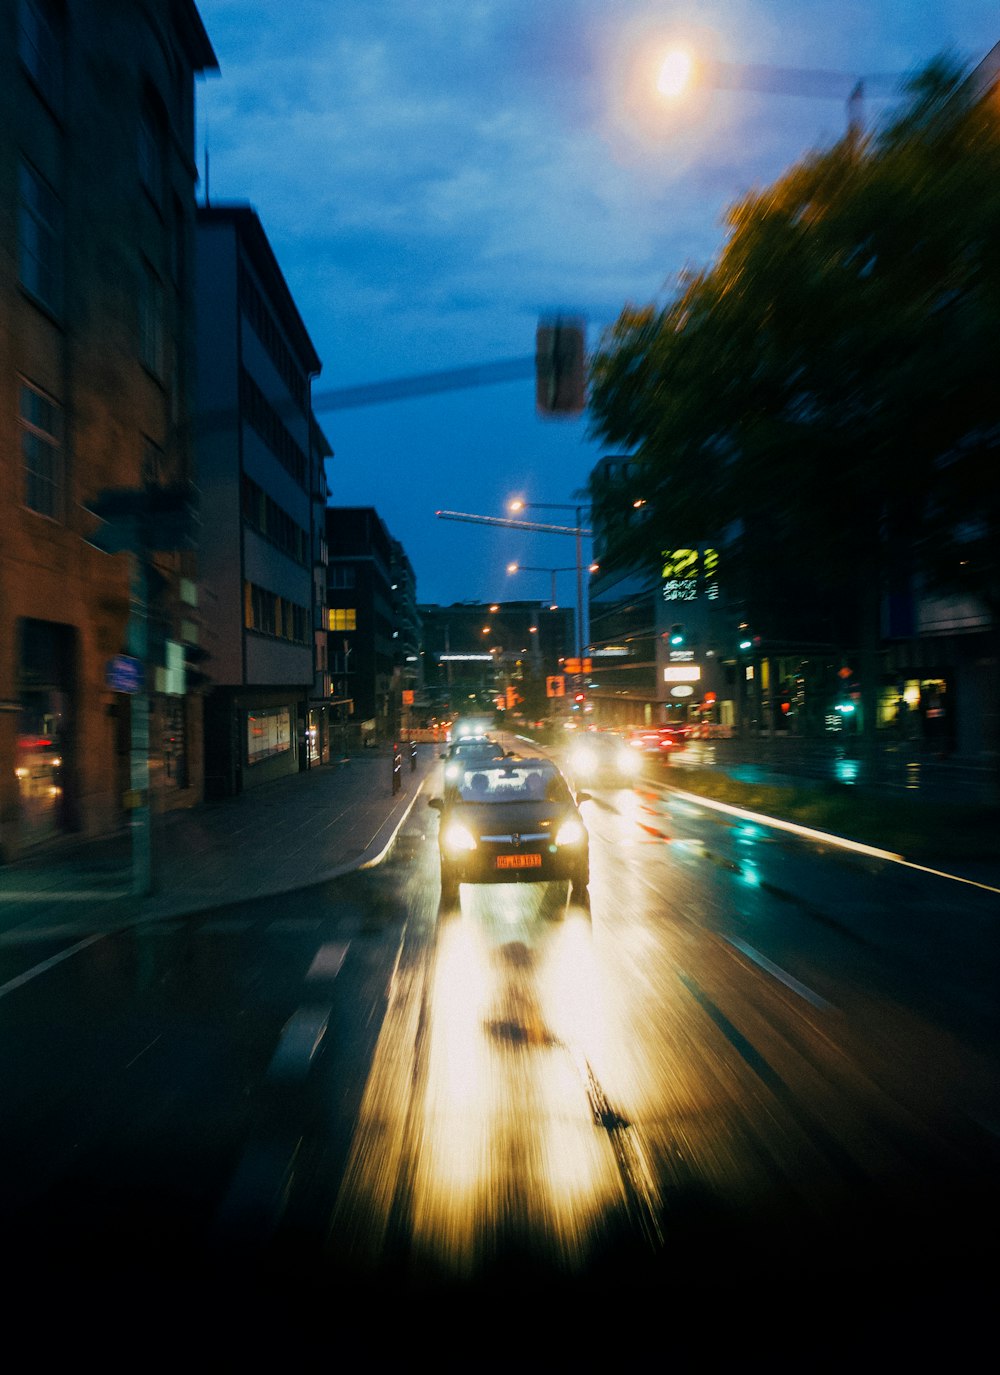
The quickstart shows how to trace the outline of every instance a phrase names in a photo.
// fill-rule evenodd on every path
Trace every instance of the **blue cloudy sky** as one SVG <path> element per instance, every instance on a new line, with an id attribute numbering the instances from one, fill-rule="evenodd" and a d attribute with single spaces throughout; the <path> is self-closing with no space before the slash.
<path id="1" fill-rule="evenodd" d="M 574 564 L 573 539 L 438 519 L 440 509 L 503 517 L 512 494 L 537 503 L 570 504 L 603 450 L 588 434 L 586 420 L 540 420 L 530 380 L 344 409 L 322 408 L 323 396 L 345 387 L 532 356 L 538 316 L 561 310 L 585 317 L 591 349 L 624 304 L 663 301 L 683 267 L 710 262 L 722 244 L 722 212 L 743 191 L 770 182 L 802 155 L 841 136 L 852 78 L 869 78 L 865 117 L 874 120 L 891 108 L 892 80 L 944 51 L 974 65 L 1000 40 L 998 0 L 703 0 L 685 5 L 643 0 L 196 0 L 221 68 L 197 85 L 199 167 L 213 203 L 245 201 L 257 210 L 324 367 L 315 385 L 320 421 L 336 453 L 328 472 L 335 504 L 374 506 L 412 559 L 421 602 L 549 597 L 548 572 L 506 574 L 511 560 L 549 570 Z M 773 79 L 778 92 L 711 88 L 672 106 L 655 94 L 656 56 L 680 36 L 730 73 L 748 67 L 790 71 Z M 576 580 L 569 571 L 556 575 L 559 600 L 573 602 Z M 572 523 L 572 512 L 538 510 L 536 519 Z M 822 94 L 788 95 L 793 81 Z"/>

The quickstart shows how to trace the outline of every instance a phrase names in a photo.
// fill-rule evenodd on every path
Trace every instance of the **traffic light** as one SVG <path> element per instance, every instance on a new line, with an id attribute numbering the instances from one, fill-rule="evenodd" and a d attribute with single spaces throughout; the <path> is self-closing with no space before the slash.
<path id="1" fill-rule="evenodd" d="M 539 413 L 545 415 L 580 415 L 586 408 L 585 324 L 579 317 L 557 317 L 549 321 L 540 322 L 536 331 L 536 406 Z"/>
<path id="2" fill-rule="evenodd" d="M 684 627 L 682 624 L 675 624 L 671 626 L 669 634 L 669 644 L 673 647 L 679 647 L 684 645 L 686 638 Z"/>
<path id="3" fill-rule="evenodd" d="M 583 692 L 576 692 L 574 695 L 574 710 L 578 710 L 581 709 L 586 700 L 586 694 Z"/>

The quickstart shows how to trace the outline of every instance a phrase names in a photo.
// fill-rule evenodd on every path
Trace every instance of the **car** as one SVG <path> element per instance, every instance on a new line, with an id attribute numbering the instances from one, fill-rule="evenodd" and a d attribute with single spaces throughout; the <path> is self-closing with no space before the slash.
<path id="1" fill-rule="evenodd" d="M 628 786 L 641 772 L 643 759 L 640 752 L 630 747 L 626 739 L 617 732 L 606 729 L 576 733 L 565 750 L 566 770 L 579 785 Z"/>
<path id="2" fill-rule="evenodd" d="M 686 731 L 684 727 L 668 726 L 651 726 L 631 731 L 627 738 L 628 745 L 635 750 L 648 762 L 668 763 L 672 754 L 686 746 Z"/>
<path id="3" fill-rule="evenodd" d="M 450 905 L 457 901 L 460 883 L 482 883 L 569 880 L 573 898 L 586 905 L 590 878 L 589 837 L 578 806 L 590 797 L 585 791 L 574 794 L 565 776 L 550 759 L 532 756 L 510 756 L 501 760 L 469 761 L 442 797 L 430 797 L 428 805 L 441 813 L 438 836 L 442 905 Z"/>
<path id="4" fill-rule="evenodd" d="M 468 735 L 454 740 L 440 756 L 445 765 L 444 771 L 446 783 L 452 784 L 460 777 L 466 764 L 477 762 L 492 762 L 506 758 L 508 753 L 500 743 L 488 735 Z"/>

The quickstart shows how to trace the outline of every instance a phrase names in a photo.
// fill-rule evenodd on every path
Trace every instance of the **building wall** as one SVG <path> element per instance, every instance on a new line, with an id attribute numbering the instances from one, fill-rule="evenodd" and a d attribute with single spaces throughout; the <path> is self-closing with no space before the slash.
<path id="1" fill-rule="evenodd" d="M 205 542 L 203 569 L 210 693 L 206 721 L 206 786 L 213 796 L 222 796 L 307 766 L 306 732 L 315 681 L 317 605 L 315 507 L 319 480 L 318 435 L 310 404 L 311 381 L 321 367 L 255 211 L 244 205 L 202 206 L 198 212 L 200 474 L 202 483 Z M 261 740 L 275 747 L 257 750 Z"/>
<path id="2" fill-rule="evenodd" d="M 22 7 L 8 2 L 0 11 L 0 504 L 0 851 L 5 858 L 70 830 L 99 835 L 123 824 L 122 795 L 128 780 L 128 697 L 107 687 L 108 661 L 129 648 L 129 555 L 99 552 L 84 539 L 99 524 L 86 508 L 102 491 L 190 479 L 193 458 L 185 422 L 191 406 L 194 72 L 215 62 L 193 4 L 159 8 L 80 0 L 67 10 L 52 6 L 56 84 L 32 77 L 27 47 L 20 49 Z M 184 769 L 161 755 L 167 715 L 177 727 L 177 702 L 154 695 L 152 778 L 157 806 L 195 800 L 191 766 L 200 748 L 182 711 Z M 161 574 L 155 624 L 173 638 L 196 617 L 178 604 L 178 582 L 195 574 L 190 554 L 155 557 Z M 36 442 L 57 480 L 26 484 L 25 447 Z M 159 160 L 139 162 L 142 131 L 152 131 Z M 46 436 L 33 428 L 43 412 Z M 143 332 L 156 313 L 158 332 Z"/>

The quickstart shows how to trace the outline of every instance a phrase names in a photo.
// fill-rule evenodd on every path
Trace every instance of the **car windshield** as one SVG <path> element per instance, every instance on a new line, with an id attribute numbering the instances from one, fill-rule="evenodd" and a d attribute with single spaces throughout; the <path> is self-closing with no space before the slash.
<path id="1" fill-rule="evenodd" d="M 552 802 L 569 802 L 571 798 L 565 781 L 554 771 L 537 765 L 517 765 L 488 769 L 467 768 L 457 785 L 458 794 L 463 801 L 493 803 L 545 800 Z"/>

